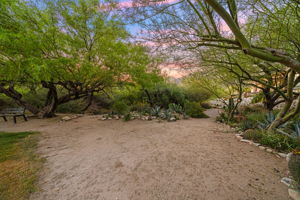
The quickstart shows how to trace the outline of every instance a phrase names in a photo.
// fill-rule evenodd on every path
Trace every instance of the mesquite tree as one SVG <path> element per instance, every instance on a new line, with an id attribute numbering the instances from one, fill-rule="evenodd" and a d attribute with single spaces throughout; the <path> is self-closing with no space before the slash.
<path id="1" fill-rule="evenodd" d="M 146 72 L 146 67 L 149 61 L 144 48 L 124 42 L 128 35 L 118 18 L 107 11 L 99 12 L 99 1 L 95 0 L 77 1 L 57 0 L 55 1 L 39 1 L 37 5 L 28 1 L 4 1 L 0 6 L 0 92 L 10 97 L 33 113 L 45 117 L 53 116 L 58 105 L 74 100 L 90 96 L 122 82 L 135 81 L 136 77 Z M 40 87 L 47 89 L 45 104 L 41 109 L 25 101 L 20 90 L 27 88 L 34 90 Z"/>

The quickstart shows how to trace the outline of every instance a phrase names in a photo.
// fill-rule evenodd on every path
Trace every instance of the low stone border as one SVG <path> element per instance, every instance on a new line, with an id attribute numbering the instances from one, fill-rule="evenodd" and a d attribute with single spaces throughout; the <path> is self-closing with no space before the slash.
<path id="1" fill-rule="evenodd" d="M 271 148 L 267 147 L 264 146 L 259 143 L 256 143 L 250 140 L 244 139 L 243 140 L 242 134 L 235 134 L 235 136 L 239 141 L 250 144 L 251 145 L 257 146 L 259 149 L 265 151 L 269 153 L 275 154 L 277 157 L 282 158 L 287 158 L 288 156 L 288 154 L 284 153 L 277 152 L 277 151 Z"/>
<path id="2" fill-rule="evenodd" d="M 75 119 L 76 119 L 83 116 L 83 114 L 75 114 L 77 115 L 73 115 L 65 116 L 61 118 L 61 122 L 68 121 Z"/>

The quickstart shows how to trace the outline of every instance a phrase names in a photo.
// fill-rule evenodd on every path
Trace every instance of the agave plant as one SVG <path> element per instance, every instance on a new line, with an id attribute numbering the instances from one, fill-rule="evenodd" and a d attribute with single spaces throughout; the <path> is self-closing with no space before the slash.
<path id="1" fill-rule="evenodd" d="M 181 114 L 183 113 L 183 107 L 177 104 L 173 103 L 170 103 L 172 104 L 168 104 L 170 105 L 168 106 L 170 111 L 171 111 Z"/>
<path id="2" fill-rule="evenodd" d="M 151 116 L 155 116 L 158 117 L 161 111 L 161 108 L 158 106 L 154 106 L 156 107 L 151 108 L 150 112 Z"/>
<path id="3" fill-rule="evenodd" d="M 173 116 L 173 112 L 172 111 L 168 109 L 169 110 L 165 110 L 165 111 L 160 113 L 159 117 L 165 120 L 170 120 Z"/>
<path id="4" fill-rule="evenodd" d="M 294 125 L 295 126 L 295 130 L 294 135 L 297 139 L 298 138 L 300 137 L 300 121 L 298 120 L 297 120 Z"/>
<path id="5" fill-rule="evenodd" d="M 286 129 L 280 130 L 279 131 L 279 132 L 292 138 L 300 138 L 300 121 L 298 120 L 292 122 L 292 126 L 290 128 L 286 127 L 290 125 L 288 123 L 284 128 Z"/>
<path id="6" fill-rule="evenodd" d="M 275 116 L 273 112 L 268 112 L 266 116 L 265 115 L 265 120 L 261 122 L 262 121 L 257 121 L 258 125 L 259 128 L 262 129 L 267 129 L 275 119 Z"/>

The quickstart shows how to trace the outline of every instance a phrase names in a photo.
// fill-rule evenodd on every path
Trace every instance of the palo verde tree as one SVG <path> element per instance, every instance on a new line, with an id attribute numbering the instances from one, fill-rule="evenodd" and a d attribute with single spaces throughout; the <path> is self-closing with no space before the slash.
<path id="1" fill-rule="evenodd" d="M 36 3 L 29 1 L 4 1 L 0 6 L 0 92 L 10 97 L 33 113 L 43 117 L 49 117 L 53 116 L 58 105 L 74 100 L 91 96 L 95 93 L 100 92 L 121 82 L 128 81 L 135 81 L 137 77 L 145 73 L 149 59 L 143 47 L 124 42 L 128 36 L 119 19 L 107 11 L 99 11 L 99 1 L 95 0 L 65 0 L 45 1 Z M 44 106 L 39 108 L 25 101 L 19 89 L 25 89 L 34 91 L 38 88 L 43 88 L 47 90 L 47 94 Z"/>
<path id="2" fill-rule="evenodd" d="M 148 36 L 150 40 L 188 49 L 197 49 L 200 51 L 212 47 L 229 50 L 233 53 L 240 52 L 249 57 L 256 59 L 258 63 L 264 64 L 267 62 L 281 64 L 281 68 L 289 74 L 287 80 L 285 97 L 285 106 L 276 119 L 270 128 L 276 128 L 298 114 L 300 110 L 300 106 L 295 109 L 291 109 L 292 102 L 294 99 L 293 91 L 294 81 L 300 71 L 300 34 L 299 30 L 300 24 L 299 0 L 291 0 L 285 1 L 281 0 L 269 1 L 255 0 L 251 1 L 242 1 L 228 0 L 224 1 L 212 0 L 195 1 L 187 0 L 175 1 L 172 3 L 167 3 L 163 1 L 152 3 L 142 0 L 136 0 L 138 6 L 136 10 L 143 15 L 141 19 L 150 19 L 143 22 L 145 28 L 148 29 Z"/>
<path id="3" fill-rule="evenodd" d="M 286 70 L 285 67 L 280 64 L 273 63 L 267 62 L 262 62 L 254 58 L 248 57 L 240 53 L 235 54 L 227 50 L 212 48 L 208 50 L 199 52 L 201 56 L 202 65 L 206 71 L 214 70 L 220 73 L 231 73 L 242 80 L 244 85 L 247 87 L 251 87 L 256 88 L 260 91 L 260 96 L 262 96 L 263 102 L 266 109 L 272 111 L 274 107 L 288 100 L 287 91 L 288 78 L 289 70 Z M 293 85 L 294 87 L 299 83 L 300 79 L 298 76 L 297 78 L 293 80 Z M 298 93 L 293 91 L 293 101 L 298 98 Z"/>

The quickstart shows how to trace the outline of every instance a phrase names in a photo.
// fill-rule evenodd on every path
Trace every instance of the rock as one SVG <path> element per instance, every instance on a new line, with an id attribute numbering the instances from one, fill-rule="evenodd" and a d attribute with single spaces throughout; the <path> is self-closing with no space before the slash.
<path id="1" fill-rule="evenodd" d="M 113 118 L 109 117 L 108 116 L 108 120 L 111 120 Z"/>
<path id="2" fill-rule="evenodd" d="M 283 153 L 278 153 L 279 156 L 283 158 L 286 158 L 287 156 L 287 154 Z"/>
<path id="3" fill-rule="evenodd" d="M 287 162 L 289 162 L 291 157 L 293 154 L 291 151 L 290 153 L 288 153 L 286 158 Z"/>
<path id="4" fill-rule="evenodd" d="M 293 180 L 287 177 L 285 177 L 281 179 L 281 183 L 282 183 L 289 187 L 292 185 L 293 181 Z"/>
<path id="5" fill-rule="evenodd" d="M 72 119 L 71 117 L 67 116 L 66 116 L 61 119 L 64 121 L 68 121 Z"/>
<path id="6" fill-rule="evenodd" d="M 242 140 L 243 139 L 242 136 L 237 136 L 235 137 L 239 140 Z"/>
<path id="7" fill-rule="evenodd" d="M 253 143 L 253 145 L 258 146 L 262 145 L 259 143 Z"/>
<path id="8" fill-rule="evenodd" d="M 252 143 L 252 141 L 244 139 L 240 140 L 242 142 L 248 143 L 250 143 L 248 144 Z"/>
<path id="9" fill-rule="evenodd" d="M 291 199 L 296 200 L 300 200 L 300 190 L 292 189 L 288 189 L 288 192 Z"/>
<path id="10" fill-rule="evenodd" d="M 264 150 L 267 148 L 263 146 L 259 146 L 259 149 Z"/>
<path id="11" fill-rule="evenodd" d="M 268 148 L 265 150 L 270 153 L 274 152 L 273 151 L 272 149 Z"/>
<path id="12" fill-rule="evenodd" d="M 168 121 L 172 122 L 176 121 L 176 118 L 175 117 L 171 117 Z"/>

